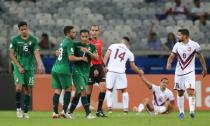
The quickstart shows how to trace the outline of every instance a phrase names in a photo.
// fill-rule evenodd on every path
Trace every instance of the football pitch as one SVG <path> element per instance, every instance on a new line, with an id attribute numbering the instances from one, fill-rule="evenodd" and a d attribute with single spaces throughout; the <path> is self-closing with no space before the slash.
<path id="1" fill-rule="evenodd" d="M 52 112 L 30 112 L 30 119 L 20 119 L 16 118 L 16 112 L 14 111 L 0 111 L 0 126 L 209 126 L 210 116 L 210 111 L 200 111 L 196 113 L 196 118 L 193 119 L 189 118 L 189 115 L 186 111 L 185 118 L 181 120 L 176 117 L 178 113 L 174 113 L 165 115 L 161 115 L 151 116 L 147 113 L 143 113 L 136 115 L 135 113 L 131 112 L 127 115 L 123 115 L 123 113 L 119 112 L 113 112 L 112 114 L 108 114 L 108 118 L 98 118 L 90 120 L 84 118 L 84 113 L 82 112 L 75 112 L 74 115 L 74 119 L 52 119 L 51 116 Z"/>

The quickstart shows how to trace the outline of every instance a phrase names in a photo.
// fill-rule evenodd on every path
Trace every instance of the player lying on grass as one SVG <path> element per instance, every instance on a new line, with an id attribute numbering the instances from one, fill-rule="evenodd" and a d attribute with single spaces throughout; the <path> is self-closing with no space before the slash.
<path id="1" fill-rule="evenodd" d="M 141 102 L 138 107 L 134 107 L 134 111 L 138 112 L 142 112 L 142 111 L 146 110 L 152 114 L 163 114 L 171 112 L 173 109 L 174 102 L 174 98 L 173 94 L 167 87 L 169 82 L 168 78 L 162 78 L 160 83 L 158 87 L 156 84 L 153 84 L 149 81 L 143 76 L 141 77 L 146 86 L 152 91 L 153 95 L 153 99 L 152 102 L 149 98 L 145 98 L 142 104 Z"/>

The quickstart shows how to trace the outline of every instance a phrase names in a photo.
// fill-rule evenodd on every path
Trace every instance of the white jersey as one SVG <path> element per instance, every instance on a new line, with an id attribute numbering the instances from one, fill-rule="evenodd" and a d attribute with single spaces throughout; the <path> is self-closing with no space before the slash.
<path id="1" fill-rule="evenodd" d="M 110 45 L 110 47 L 108 48 L 111 52 L 109 59 L 108 66 L 108 71 L 112 72 L 121 73 L 125 73 L 126 67 L 126 63 L 129 59 L 130 62 L 134 61 L 134 56 L 132 52 L 128 49 L 126 45 L 122 43 L 117 43 L 119 44 L 114 44 Z"/>
<path id="2" fill-rule="evenodd" d="M 200 45 L 198 43 L 191 40 L 188 40 L 190 41 L 186 44 L 185 44 L 182 42 L 177 42 L 174 46 L 172 52 L 176 54 L 177 58 L 177 63 L 175 73 L 177 75 L 184 75 L 195 71 L 195 54 L 200 52 L 201 50 Z"/>
<path id="3" fill-rule="evenodd" d="M 153 105 L 156 106 L 160 106 L 165 105 L 163 104 L 167 101 L 173 101 L 174 100 L 174 96 L 172 92 L 173 91 L 170 91 L 167 87 L 163 92 L 160 88 L 160 86 L 157 86 L 153 84 L 152 86 L 153 96 Z"/>

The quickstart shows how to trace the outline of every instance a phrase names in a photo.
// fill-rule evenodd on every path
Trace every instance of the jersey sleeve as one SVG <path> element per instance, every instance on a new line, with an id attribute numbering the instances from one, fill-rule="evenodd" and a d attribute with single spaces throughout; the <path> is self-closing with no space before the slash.
<path id="1" fill-rule="evenodd" d="M 74 55 L 74 45 L 72 41 L 71 43 L 69 43 L 67 47 L 67 51 L 68 55 Z"/>
<path id="2" fill-rule="evenodd" d="M 197 53 L 200 53 L 201 52 L 201 48 L 199 44 L 197 42 L 196 44 L 196 48 L 195 49 Z"/>
<path id="3" fill-rule="evenodd" d="M 158 86 L 157 86 L 154 84 L 152 84 L 152 91 L 156 92 L 158 90 Z"/>
<path id="4" fill-rule="evenodd" d="M 172 92 L 170 90 L 168 94 L 168 99 L 169 101 L 173 101 L 174 100 L 174 96 Z"/>
<path id="5" fill-rule="evenodd" d="M 135 60 L 134 54 L 131 52 L 130 51 L 129 61 L 132 62 Z"/>
<path id="6" fill-rule="evenodd" d="M 175 53 L 176 55 L 177 51 L 177 43 L 176 43 L 173 48 L 172 51 L 172 53 Z"/>

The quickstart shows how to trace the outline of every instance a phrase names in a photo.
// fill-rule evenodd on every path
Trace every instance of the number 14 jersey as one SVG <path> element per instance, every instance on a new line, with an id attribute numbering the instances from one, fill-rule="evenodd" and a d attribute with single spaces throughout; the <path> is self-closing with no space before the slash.
<path id="1" fill-rule="evenodd" d="M 118 44 L 113 44 L 107 49 L 111 51 L 111 52 L 108 64 L 108 70 L 112 72 L 121 73 L 125 73 L 126 67 L 126 63 L 129 59 L 130 62 L 134 62 L 134 56 L 133 54 L 128 48 L 125 44 L 121 43 L 116 43 Z"/>
<path id="2" fill-rule="evenodd" d="M 177 64 L 175 72 L 176 75 L 184 75 L 189 73 L 195 71 L 195 55 L 196 53 L 200 53 L 201 49 L 199 44 L 198 43 L 193 41 L 189 39 L 189 42 L 185 44 L 182 42 L 177 42 L 174 46 L 172 52 L 173 53 L 175 53 L 177 57 Z"/>

